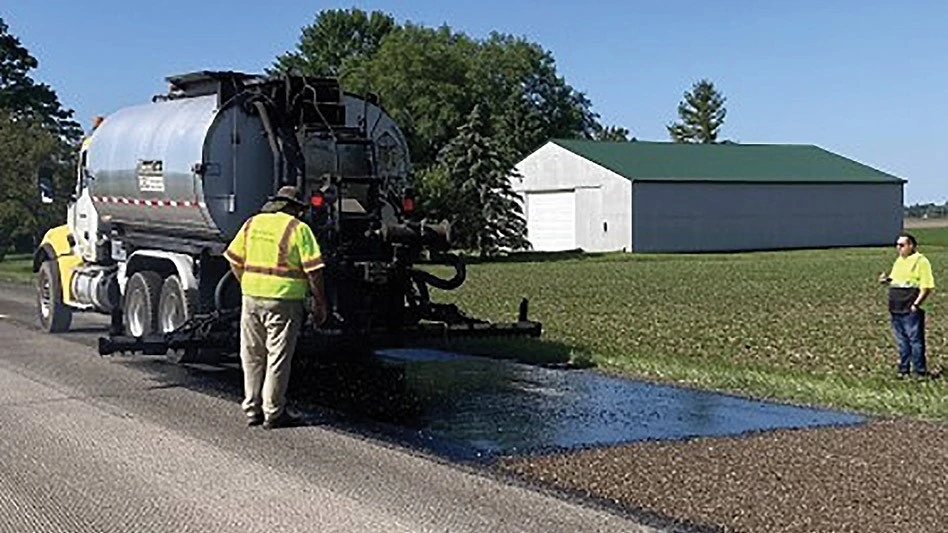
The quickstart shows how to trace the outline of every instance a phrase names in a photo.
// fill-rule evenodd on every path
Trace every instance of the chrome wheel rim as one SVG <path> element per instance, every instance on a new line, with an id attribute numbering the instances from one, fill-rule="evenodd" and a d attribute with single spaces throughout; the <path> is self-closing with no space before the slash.
<path id="1" fill-rule="evenodd" d="M 49 278 L 43 274 L 39 281 L 40 310 L 42 318 L 48 320 L 51 314 L 51 284 Z"/>
<path id="2" fill-rule="evenodd" d="M 185 319 L 184 312 L 183 303 L 179 294 L 174 293 L 167 295 L 166 299 L 162 302 L 164 304 L 160 310 L 160 325 L 163 333 L 171 332 L 183 323 Z"/>
<path id="3" fill-rule="evenodd" d="M 144 300 L 144 295 L 142 291 L 136 291 L 129 295 L 126 324 L 130 335 L 136 337 L 144 335 L 146 317 L 145 316 L 146 307 Z"/>

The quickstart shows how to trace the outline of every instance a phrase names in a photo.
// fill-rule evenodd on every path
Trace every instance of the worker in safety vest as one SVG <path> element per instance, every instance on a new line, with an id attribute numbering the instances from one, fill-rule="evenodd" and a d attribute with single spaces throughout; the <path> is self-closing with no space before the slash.
<path id="1" fill-rule="evenodd" d="M 304 302 L 311 295 L 311 312 L 317 325 L 322 324 L 328 315 L 322 276 L 323 263 L 317 242 L 310 228 L 299 220 L 306 206 L 298 199 L 297 187 L 285 186 L 261 208 L 261 212 L 247 220 L 224 253 L 241 285 L 242 295 L 240 354 L 244 376 L 245 397 L 242 407 L 250 426 L 262 424 L 264 429 L 297 424 L 298 420 L 287 413 L 285 397 L 290 375 L 291 363 L 298 335 L 304 322 Z"/>
<path id="2" fill-rule="evenodd" d="M 889 309 L 893 331 L 900 356 L 898 366 L 899 376 L 908 376 L 912 365 L 918 377 L 927 377 L 925 334 L 925 313 L 921 306 L 935 287 L 931 264 L 927 258 L 917 251 L 917 239 L 910 234 L 904 233 L 898 237 L 896 244 L 898 255 L 889 274 L 880 273 L 879 282 L 889 286 Z"/>

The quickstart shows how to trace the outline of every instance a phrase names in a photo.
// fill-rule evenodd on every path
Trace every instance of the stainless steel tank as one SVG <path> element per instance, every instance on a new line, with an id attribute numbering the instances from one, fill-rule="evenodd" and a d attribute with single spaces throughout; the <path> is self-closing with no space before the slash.
<path id="1" fill-rule="evenodd" d="M 273 157 L 261 120 L 236 106 L 219 109 L 216 94 L 157 102 L 122 109 L 107 117 L 95 131 L 86 154 L 86 180 L 100 219 L 122 224 L 140 231 L 153 231 L 167 235 L 229 241 L 245 220 L 256 212 L 273 190 Z M 376 142 L 380 174 L 394 186 L 403 184 L 409 173 L 409 153 L 405 138 L 393 120 L 378 107 L 352 95 L 344 95 L 347 126 L 366 125 L 366 130 Z M 319 168 L 321 160 L 333 156 L 326 149 L 303 143 L 303 149 L 320 151 L 306 157 Z"/>

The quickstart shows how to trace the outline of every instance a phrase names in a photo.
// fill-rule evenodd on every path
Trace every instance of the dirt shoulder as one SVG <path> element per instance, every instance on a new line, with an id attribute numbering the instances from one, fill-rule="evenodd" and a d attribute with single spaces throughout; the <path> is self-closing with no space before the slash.
<path id="1" fill-rule="evenodd" d="M 880 533 L 896 531 L 948 531 L 948 425 L 902 420 L 881 420 L 861 426 L 768 432 L 737 438 L 707 438 L 675 442 L 645 442 L 625 446 L 544 457 L 505 459 L 499 467 L 507 472 L 552 487 L 612 501 L 630 510 L 656 514 L 721 531 L 783 533 L 838 532 Z"/>
<path id="2" fill-rule="evenodd" d="M 948 227 L 948 218 L 935 218 L 931 219 L 909 218 L 905 218 L 903 221 L 903 226 L 905 229 L 928 228 L 937 228 Z"/>

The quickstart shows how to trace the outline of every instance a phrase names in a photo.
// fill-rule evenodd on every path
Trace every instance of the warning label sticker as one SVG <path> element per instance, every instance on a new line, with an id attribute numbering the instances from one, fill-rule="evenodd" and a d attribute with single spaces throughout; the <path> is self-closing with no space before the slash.
<path id="1" fill-rule="evenodd" d="M 163 163 L 159 160 L 140 160 L 138 163 L 138 174 L 139 188 L 140 192 L 165 192 L 165 187 L 163 172 Z"/>

